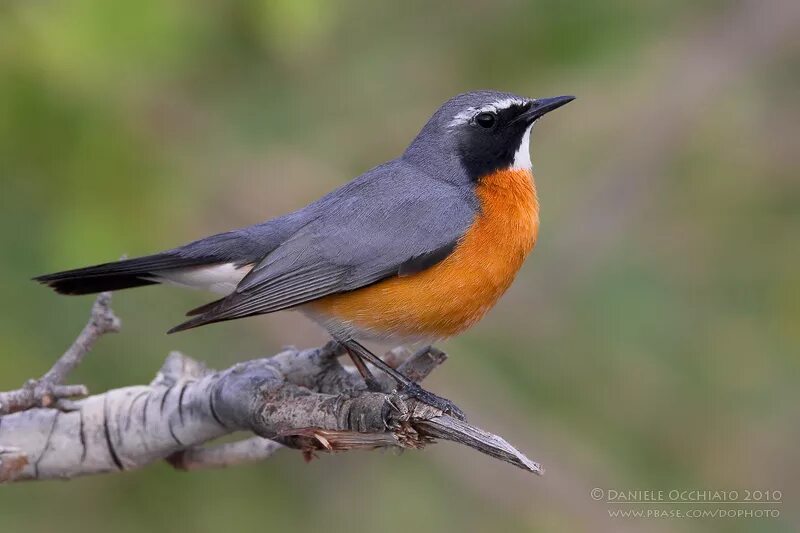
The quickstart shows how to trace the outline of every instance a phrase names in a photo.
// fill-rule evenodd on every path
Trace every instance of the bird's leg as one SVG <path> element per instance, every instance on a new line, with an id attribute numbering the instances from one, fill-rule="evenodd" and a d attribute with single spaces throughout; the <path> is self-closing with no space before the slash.
<path id="1" fill-rule="evenodd" d="M 364 380 L 368 390 L 374 392 L 380 391 L 382 388 L 381 386 L 367 366 L 362 357 L 357 353 L 352 350 L 345 344 L 342 344 L 350 357 L 354 365 Z"/>
<path id="2" fill-rule="evenodd" d="M 440 397 L 426 390 L 403 374 L 390 366 L 380 358 L 355 340 L 341 341 L 355 361 L 356 357 L 360 359 L 362 364 L 366 360 L 393 378 L 398 384 L 398 388 L 401 392 L 460 420 L 466 420 L 464 412 L 448 399 Z"/>

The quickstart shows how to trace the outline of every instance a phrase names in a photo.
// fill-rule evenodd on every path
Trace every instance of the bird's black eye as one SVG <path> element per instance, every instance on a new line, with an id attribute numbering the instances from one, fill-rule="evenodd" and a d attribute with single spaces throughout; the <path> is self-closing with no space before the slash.
<path id="1" fill-rule="evenodd" d="M 482 112 L 475 117 L 475 122 L 482 127 L 487 129 L 493 127 L 496 121 L 497 117 L 495 113 L 489 112 Z"/>

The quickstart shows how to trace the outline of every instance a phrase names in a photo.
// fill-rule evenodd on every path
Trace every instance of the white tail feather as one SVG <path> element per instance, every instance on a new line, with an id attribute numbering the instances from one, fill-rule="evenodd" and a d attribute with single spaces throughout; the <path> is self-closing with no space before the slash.
<path id="1" fill-rule="evenodd" d="M 232 294 L 241 280 L 251 269 L 253 265 L 236 266 L 233 262 L 214 265 L 183 268 L 163 271 L 152 277 L 156 281 L 188 288 L 205 290 L 224 295 Z"/>

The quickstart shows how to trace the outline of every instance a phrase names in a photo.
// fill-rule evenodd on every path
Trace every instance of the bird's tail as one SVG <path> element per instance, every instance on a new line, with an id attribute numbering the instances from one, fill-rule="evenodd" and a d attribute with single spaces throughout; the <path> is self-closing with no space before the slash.
<path id="1" fill-rule="evenodd" d="M 160 282 L 157 278 L 160 271 L 203 265 L 209 262 L 208 258 L 188 257 L 182 257 L 177 254 L 167 252 L 147 256 L 96 265 L 39 276 L 32 279 L 53 288 L 58 293 L 70 295 L 78 295 L 117 290 L 141 286 L 156 284 Z"/>

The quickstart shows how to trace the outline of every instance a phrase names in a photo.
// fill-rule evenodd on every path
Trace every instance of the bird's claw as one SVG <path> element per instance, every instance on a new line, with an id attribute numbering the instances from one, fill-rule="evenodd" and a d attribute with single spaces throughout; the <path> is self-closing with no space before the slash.
<path id="1" fill-rule="evenodd" d="M 439 410 L 446 414 L 462 421 L 466 421 L 466 416 L 462 410 L 450 400 L 443 398 L 428 391 L 416 384 L 402 386 L 401 392 L 405 397 L 413 398 L 422 403 L 426 404 Z"/>

